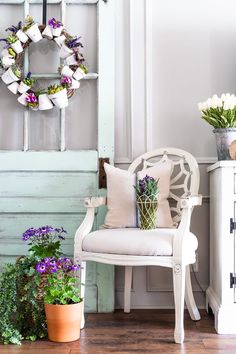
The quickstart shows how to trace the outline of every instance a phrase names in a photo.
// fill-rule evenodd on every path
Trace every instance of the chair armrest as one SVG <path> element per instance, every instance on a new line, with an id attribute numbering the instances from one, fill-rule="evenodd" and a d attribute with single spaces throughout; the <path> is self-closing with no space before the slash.
<path id="1" fill-rule="evenodd" d="M 77 230 L 75 234 L 74 243 L 74 258 L 77 258 L 82 250 L 82 243 L 83 239 L 91 230 L 93 226 L 95 213 L 96 208 L 103 205 L 106 205 L 106 198 L 104 197 L 92 197 L 88 198 L 85 198 L 84 203 L 84 204 L 87 209 L 87 211 L 85 217 L 83 221 Z"/>
<path id="2" fill-rule="evenodd" d="M 201 205 L 202 203 L 202 195 L 189 195 L 191 196 L 181 198 L 180 201 L 180 207 L 184 209 L 185 208 L 193 207 L 194 206 Z"/>
<path id="3" fill-rule="evenodd" d="M 173 256 L 175 264 L 180 263 L 183 261 L 183 242 L 185 237 L 187 237 L 187 234 L 190 230 L 191 215 L 194 206 L 201 205 L 202 203 L 202 195 L 191 196 L 191 195 L 187 197 L 185 197 L 180 199 L 180 206 L 183 210 L 182 211 L 182 217 L 175 236 L 173 242 Z"/>

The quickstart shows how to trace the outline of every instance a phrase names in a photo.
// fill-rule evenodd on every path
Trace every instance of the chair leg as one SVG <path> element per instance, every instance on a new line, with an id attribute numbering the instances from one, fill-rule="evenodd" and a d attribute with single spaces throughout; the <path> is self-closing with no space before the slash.
<path id="1" fill-rule="evenodd" d="M 83 329 L 85 324 L 84 308 L 85 294 L 85 290 L 86 274 L 86 262 L 82 262 L 81 265 L 81 275 L 80 273 L 81 279 L 80 278 L 81 284 L 81 298 L 83 298 L 82 317 L 81 315 L 81 329 Z"/>
<path id="2" fill-rule="evenodd" d="M 186 275 L 185 294 L 185 300 L 190 316 L 192 320 L 197 321 L 201 319 L 200 314 L 196 305 L 193 294 L 191 280 L 190 269 L 190 265 L 186 266 Z"/>
<path id="3" fill-rule="evenodd" d="M 131 293 L 132 275 L 132 266 L 125 266 L 125 278 L 124 295 L 124 311 L 125 313 L 129 313 L 130 311 L 130 301 Z"/>
<path id="4" fill-rule="evenodd" d="M 183 343 L 184 339 L 184 304 L 185 282 L 185 268 L 184 266 L 183 268 L 181 264 L 175 264 L 173 268 L 173 287 L 174 291 L 175 313 L 175 325 L 174 338 L 176 343 Z"/>

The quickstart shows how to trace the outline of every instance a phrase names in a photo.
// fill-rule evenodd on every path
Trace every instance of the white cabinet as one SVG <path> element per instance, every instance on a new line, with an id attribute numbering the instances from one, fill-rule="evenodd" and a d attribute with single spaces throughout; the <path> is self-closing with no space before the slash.
<path id="1" fill-rule="evenodd" d="M 236 334 L 236 243 L 236 187 L 236 161 L 219 161 L 208 168 L 210 179 L 210 284 L 207 290 L 206 304 L 207 308 L 211 308 L 215 317 L 215 328 L 218 334 Z"/>

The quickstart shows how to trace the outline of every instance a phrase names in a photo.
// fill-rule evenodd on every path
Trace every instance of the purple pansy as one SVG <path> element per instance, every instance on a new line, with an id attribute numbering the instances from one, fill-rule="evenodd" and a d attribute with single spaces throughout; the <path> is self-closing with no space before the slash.
<path id="1" fill-rule="evenodd" d="M 59 21 L 58 21 L 54 18 L 52 18 L 48 20 L 48 25 L 52 27 L 54 29 L 62 27 L 64 25 Z"/>

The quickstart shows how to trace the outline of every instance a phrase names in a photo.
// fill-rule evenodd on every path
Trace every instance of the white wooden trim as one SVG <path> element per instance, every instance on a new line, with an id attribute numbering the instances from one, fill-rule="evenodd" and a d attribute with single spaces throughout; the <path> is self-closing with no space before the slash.
<path id="1" fill-rule="evenodd" d="M 51 73 L 47 74 L 41 73 L 35 73 L 37 74 L 32 74 L 32 77 L 38 79 L 60 79 L 61 75 L 57 73 Z M 85 75 L 81 80 L 96 80 L 98 77 L 98 73 L 89 73 Z"/>
<path id="2" fill-rule="evenodd" d="M 152 134 L 153 129 L 152 124 L 153 124 L 152 109 L 152 97 L 153 93 L 152 88 L 152 77 L 153 79 L 152 68 L 153 63 L 152 60 L 153 56 L 152 49 L 153 40 L 152 35 L 153 28 L 152 23 L 152 0 L 145 0 L 145 75 L 146 73 L 145 82 L 145 147 L 147 152 L 153 149 Z"/>
<path id="3" fill-rule="evenodd" d="M 66 4 L 82 4 L 80 5 L 94 4 L 98 3 L 99 0 L 65 0 Z M 23 4 L 25 0 L 1 0 L 1 4 L 14 5 L 16 5 Z M 48 0 L 48 4 L 60 4 L 61 2 L 61 0 Z M 32 4 L 42 4 L 42 0 L 29 0 L 29 3 Z"/>
<path id="4" fill-rule="evenodd" d="M 133 27 L 132 29 L 133 23 L 133 9 L 132 11 L 133 0 L 129 0 L 129 34 L 128 32 L 129 38 L 129 74 L 128 72 L 129 78 L 129 104 L 127 108 L 127 114 L 129 118 L 128 120 L 127 118 L 127 148 L 128 156 L 127 156 L 131 161 L 133 157 L 133 144 L 134 138 L 133 140 L 134 129 L 133 104 L 134 106 L 133 84 L 134 80 L 133 75 L 133 57 L 134 47 L 132 32 L 133 34 Z M 134 1 L 134 5 L 135 7 L 135 3 Z"/>

